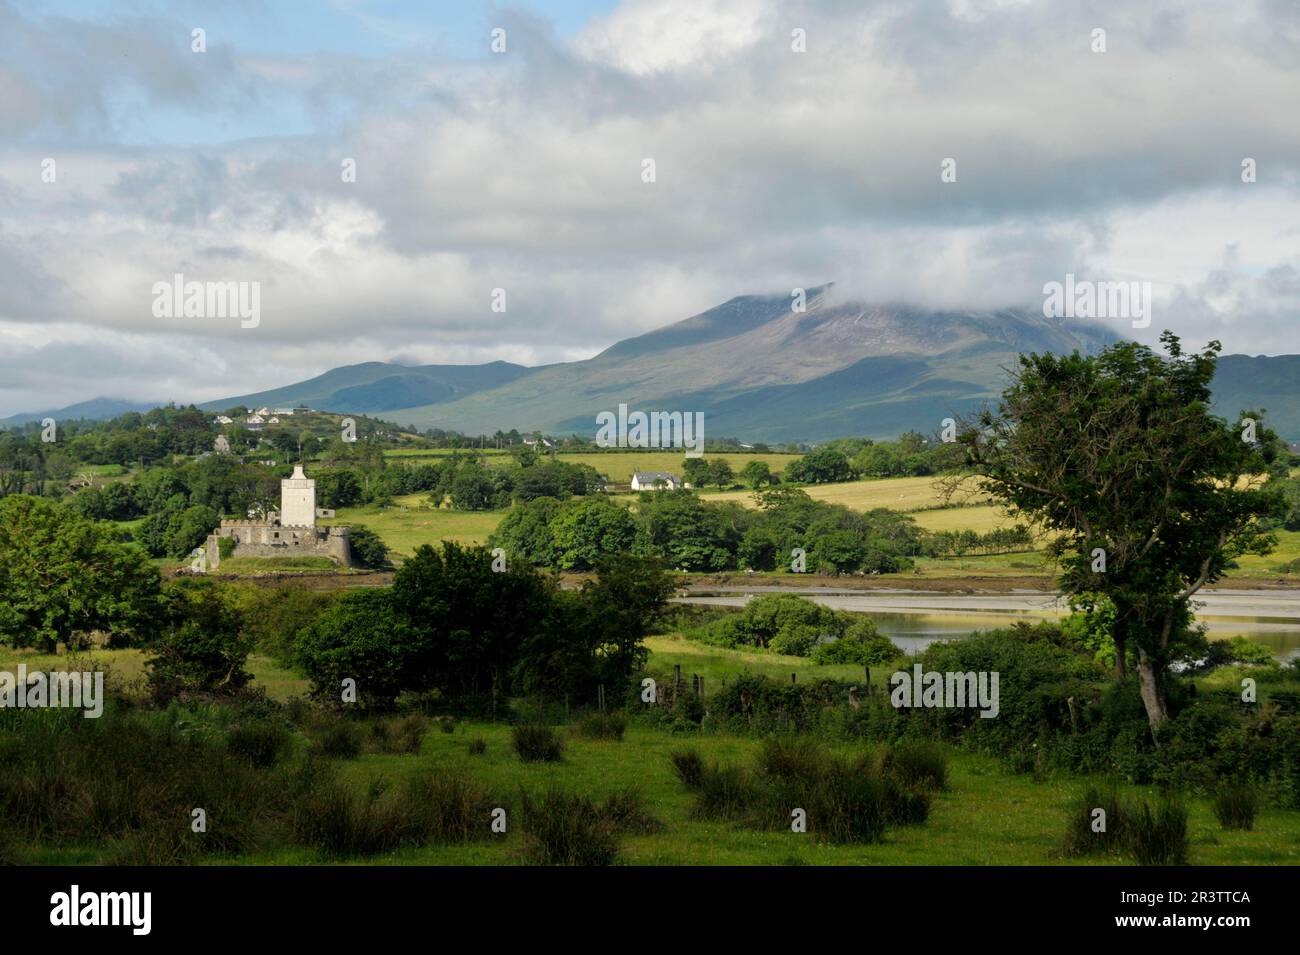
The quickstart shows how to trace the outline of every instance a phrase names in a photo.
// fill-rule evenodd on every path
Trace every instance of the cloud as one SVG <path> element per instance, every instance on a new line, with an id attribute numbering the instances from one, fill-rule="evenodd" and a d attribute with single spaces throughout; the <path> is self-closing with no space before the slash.
<path id="1" fill-rule="evenodd" d="M 107 392 L 150 399 L 149 362 L 165 368 L 159 384 L 199 399 L 270 387 L 360 359 L 569 361 L 741 294 L 781 292 L 835 280 L 840 295 L 949 308 L 1039 304 L 1042 285 L 1065 275 L 1153 281 L 1159 306 L 1149 336 L 1168 326 L 1195 343 L 1218 336 L 1229 352 L 1300 352 L 1295 274 L 1300 267 L 1300 129 L 1290 117 L 1300 94 L 1300 18 L 1285 4 L 1094 3 L 1084 7 L 999 0 L 866 4 L 835 0 L 627 0 L 571 38 L 557 35 L 542 15 L 505 9 L 494 17 L 509 33 L 507 53 L 400 51 L 380 56 L 278 51 L 227 36 L 203 58 L 188 54 L 189 25 L 165 16 L 92 22 L 25 17 L 0 1 L 0 121 L 10 133 L 0 152 L 0 328 L 24 329 L 29 392 L 68 402 Z M 155 319 L 150 288 L 178 272 L 193 280 L 261 282 L 263 319 L 257 330 L 218 320 Z M 72 372 L 89 349 L 129 341 L 138 362 L 122 382 Z M 223 142 L 187 135 L 234 125 L 259 135 Z M 33 405 L 12 387 L 0 400 L 10 411 Z M 1242 158 L 1257 160 L 1258 182 L 1241 182 Z M 1091 52 L 1091 31 L 1107 29 L 1107 53 Z M 57 159 L 57 182 L 41 181 L 41 159 Z M 956 159 L 957 181 L 940 182 L 942 159 Z M 507 290 L 507 311 L 490 309 L 495 288 Z M 792 30 L 805 31 L 808 52 L 791 50 Z M 284 116 L 304 119 L 308 133 L 286 131 Z M 356 160 L 356 182 L 340 176 L 344 159 Z M 643 160 L 654 159 L 656 181 L 642 181 Z M 142 127 L 159 142 L 141 146 Z"/>

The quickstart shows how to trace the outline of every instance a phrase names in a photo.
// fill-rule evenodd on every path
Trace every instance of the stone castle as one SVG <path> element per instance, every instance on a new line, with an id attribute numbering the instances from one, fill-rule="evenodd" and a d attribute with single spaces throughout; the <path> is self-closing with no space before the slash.
<path id="1" fill-rule="evenodd" d="M 206 539 L 207 566 L 214 570 L 220 565 L 220 542 L 223 538 L 235 541 L 234 557 L 322 556 L 331 558 L 344 567 L 351 567 L 349 527 L 317 527 L 316 517 L 332 517 L 334 512 L 317 509 L 315 503 L 315 481 L 305 475 L 302 465 L 296 465 L 292 476 L 281 481 L 281 507 L 279 512 L 268 515 L 267 519 L 242 521 L 222 520 L 220 527 Z"/>

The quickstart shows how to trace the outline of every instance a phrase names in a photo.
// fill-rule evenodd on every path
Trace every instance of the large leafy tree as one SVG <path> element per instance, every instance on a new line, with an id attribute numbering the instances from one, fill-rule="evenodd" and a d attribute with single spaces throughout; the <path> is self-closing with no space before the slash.
<path id="1" fill-rule="evenodd" d="M 59 643 L 72 644 L 94 631 L 106 632 L 117 642 L 152 636 L 159 629 L 163 606 L 159 574 L 140 551 L 118 542 L 113 527 L 86 519 L 74 511 L 44 499 L 15 494 L 0 501 L 0 637 L 14 646 L 31 646 L 52 653 Z"/>
<path id="2" fill-rule="evenodd" d="M 1081 602 L 1109 601 L 1114 610 L 1112 629 L 1119 677 L 1133 664 L 1150 724 L 1157 728 L 1167 716 L 1164 682 L 1167 664 L 1193 641 L 1191 599 L 1203 586 L 1220 578 L 1239 554 L 1267 552 L 1274 540 L 1260 523 L 1280 510 L 1280 494 L 1265 485 L 1275 437 L 1255 414 L 1231 423 L 1211 414 L 1211 385 L 1220 345 L 1212 341 L 1202 353 L 1184 354 L 1178 338 L 1168 331 L 1161 336 L 1167 357 L 1134 342 L 1117 344 L 1094 356 L 1022 355 L 1013 381 L 996 410 L 986 409 L 959 435 L 984 488 L 1016 512 L 1031 517 L 1056 534 L 1062 591 Z"/>

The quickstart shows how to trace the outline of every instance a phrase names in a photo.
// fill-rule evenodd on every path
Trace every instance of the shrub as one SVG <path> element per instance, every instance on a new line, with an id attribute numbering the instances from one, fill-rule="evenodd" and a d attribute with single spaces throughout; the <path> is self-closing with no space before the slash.
<path id="1" fill-rule="evenodd" d="M 722 766 L 711 764 L 703 769 L 695 788 L 696 802 L 692 809 L 692 816 L 698 819 L 734 819 L 749 811 L 755 803 L 756 791 L 755 780 L 743 768 L 736 766 Z"/>
<path id="2" fill-rule="evenodd" d="M 915 811 L 914 807 L 904 803 L 901 791 L 891 794 L 891 789 L 878 775 L 871 773 L 863 763 L 839 759 L 828 759 L 815 779 L 804 784 L 801 801 L 806 810 L 809 830 L 837 843 L 875 843 L 883 834 L 892 811 L 904 816 Z"/>
<path id="3" fill-rule="evenodd" d="M 1153 809 L 1145 800 L 1131 813 L 1128 826 L 1130 847 L 1139 865 L 1182 865 L 1186 863 L 1189 844 L 1187 833 L 1188 812 L 1186 807 L 1180 800 L 1170 797 L 1162 797 Z"/>
<path id="4" fill-rule="evenodd" d="M 1214 796 L 1213 806 L 1216 817 L 1223 829 L 1252 830 L 1258 807 L 1258 796 L 1254 787 L 1246 783 L 1229 783 L 1221 787 Z"/>
<path id="5" fill-rule="evenodd" d="M 553 728 L 542 725 L 516 725 L 512 731 L 512 740 L 515 751 L 523 762 L 557 762 L 563 760 L 564 740 Z"/>
<path id="6" fill-rule="evenodd" d="M 760 773 L 773 779 L 810 781 L 816 779 L 825 762 L 826 756 L 819 744 L 809 738 L 791 735 L 767 736 L 763 741 L 758 760 Z"/>
<path id="7" fill-rule="evenodd" d="M 662 822 L 650 813 L 645 798 L 632 787 L 610 794 L 601 809 L 601 813 L 614 827 L 617 832 L 633 834 L 651 834 L 659 832 L 665 828 Z"/>
<path id="8" fill-rule="evenodd" d="M 455 720 L 450 718 L 439 720 L 440 731 L 445 734 L 454 734 L 456 726 Z"/>
<path id="9" fill-rule="evenodd" d="M 469 741 L 467 748 L 468 754 L 472 756 L 478 756 L 485 755 L 487 750 L 487 745 L 486 740 L 481 737 L 477 737 Z"/>
<path id="10" fill-rule="evenodd" d="M 1061 851 L 1066 856 L 1077 856 L 1098 853 L 1118 853 L 1127 843 L 1128 811 L 1114 790 L 1101 791 L 1095 787 L 1089 787 L 1071 806 L 1067 819 L 1067 828 Z M 1096 832 L 1093 826 L 1100 826 L 1102 817 L 1093 816 L 1098 808 L 1104 812 L 1104 829 Z"/>
<path id="11" fill-rule="evenodd" d="M 371 738 L 375 749 L 379 752 L 393 754 L 418 754 L 428 730 L 428 719 L 420 714 L 410 714 L 393 720 L 377 720 L 371 724 Z"/>
<path id="12" fill-rule="evenodd" d="M 886 750 L 882 762 L 882 771 L 896 779 L 905 786 L 912 786 L 934 790 L 946 789 L 947 758 L 941 746 L 930 742 L 906 741 L 898 743 Z"/>
<path id="13" fill-rule="evenodd" d="M 585 795 L 549 790 L 537 801 L 525 794 L 522 799 L 522 815 L 524 839 L 522 853 L 525 860 L 534 865 L 576 865 L 587 866 L 608 865 L 614 862 L 620 850 L 615 823 Z"/>
<path id="14" fill-rule="evenodd" d="M 360 755 L 362 750 L 362 729 L 344 717 L 332 716 L 322 721 L 315 742 L 324 755 L 335 758 L 354 759 Z"/>
<path id="15" fill-rule="evenodd" d="M 577 722 L 576 727 L 578 734 L 587 739 L 594 740 L 609 740 L 622 741 L 626 726 L 626 719 L 621 713 L 613 713 L 593 712 L 583 715 Z"/>
<path id="16" fill-rule="evenodd" d="M 683 750 L 670 753 L 670 758 L 675 774 L 688 790 L 695 790 L 701 785 L 706 769 L 702 758 L 697 750 Z"/>
<path id="17" fill-rule="evenodd" d="M 227 733 L 226 747 L 229 753 L 247 760 L 254 766 L 263 767 L 274 765 L 289 751 L 291 740 L 289 731 L 278 723 L 267 720 L 254 720 L 235 725 Z"/>

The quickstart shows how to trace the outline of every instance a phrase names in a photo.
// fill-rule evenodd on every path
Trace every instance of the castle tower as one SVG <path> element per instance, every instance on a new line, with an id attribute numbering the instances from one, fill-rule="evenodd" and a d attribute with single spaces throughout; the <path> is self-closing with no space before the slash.
<path id="1" fill-rule="evenodd" d="M 280 516 L 281 526 L 316 528 L 315 481 L 306 477 L 302 465 L 296 465 L 292 477 L 281 481 L 281 492 L 282 498 Z"/>

